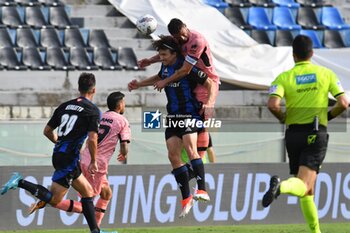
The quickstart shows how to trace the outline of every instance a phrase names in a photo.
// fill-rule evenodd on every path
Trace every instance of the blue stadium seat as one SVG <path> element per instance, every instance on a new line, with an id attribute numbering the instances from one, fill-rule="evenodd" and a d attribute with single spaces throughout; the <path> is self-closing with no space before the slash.
<path id="1" fill-rule="evenodd" d="M 345 44 L 346 47 L 350 47 L 350 29 L 344 29 L 346 30 L 341 30 L 340 33 L 342 34 L 343 40 Z"/>
<path id="2" fill-rule="evenodd" d="M 19 55 L 14 48 L 10 47 L 3 47 L 5 48 L 0 48 L 0 64 L 8 70 L 25 70 L 28 68 L 22 64 L 21 63 L 19 57 L 20 57 Z"/>
<path id="3" fill-rule="evenodd" d="M 300 30 L 300 34 L 302 35 L 306 35 L 306 36 L 310 37 L 313 42 L 313 48 L 323 48 L 323 46 L 318 36 L 316 31 L 314 30 Z"/>
<path id="4" fill-rule="evenodd" d="M 323 45 L 327 48 L 342 48 L 346 47 L 346 46 L 342 37 L 342 35 L 339 30 L 325 30 L 324 32 L 323 41 Z"/>
<path id="5" fill-rule="evenodd" d="M 88 43 L 90 47 L 98 47 L 98 48 L 102 47 L 109 48 L 111 47 L 109 43 L 108 39 L 104 31 L 105 30 L 97 29 L 91 29 L 89 35 L 89 43 Z"/>
<path id="6" fill-rule="evenodd" d="M 92 58 L 89 54 L 86 48 L 79 48 L 75 47 L 70 49 L 70 54 L 69 58 L 70 62 L 76 69 L 81 70 L 96 70 L 99 68 L 92 63 Z"/>
<path id="7" fill-rule="evenodd" d="M 276 26 L 271 23 L 265 10 L 263 7 L 252 7 L 250 8 L 249 9 L 248 18 L 248 22 L 254 29 L 263 30 L 276 30 Z"/>
<path id="8" fill-rule="evenodd" d="M 299 9 L 298 7 L 297 22 L 298 24 L 302 26 L 303 29 L 309 29 L 320 30 L 324 30 L 325 28 L 325 26 L 321 24 L 320 23 L 314 10 L 310 7 L 300 7 Z"/>
<path id="9" fill-rule="evenodd" d="M 282 6 L 292 8 L 299 8 L 300 6 L 301 5 L 293 0 L 273 0 L 274 3 L 280 6 Z"/>
<path id="10" fill-rule="evenodd" d="M 68 56 L 66 52 L 61 48 L 47 48 L 46 55 L 46 61 L 48 65 L 49 65 L 56 70 L 74 70 L 74 67 L 68 63 Z"/>
<path id="11" fill-rule="evenodd" d="M 337 8 L 333 7 L 324 7 L 322 8 L 321 17 L 321 23 L 330 29 L 349 29 L 350 27 L 350 25 L 346 24 L 345 23 L 341 16 L 341 15 Z"/>
<path id="12" fill-rule="evenodd" d="M 64 45 L 67 47 L 81 47 L 79 48 L 87 47 L 86 42 L 87 39 L 84 40 L 83 36 L 79 28 L 66 28 L 64 31 Z"/>
<path id="13" fill-rule="evenodd" d="M 17 28 L 16 39 L 16 43 L 18 47 L 23 47 L 21 48 L 30 47 L 38 47 L 39 35 L 40 34 L 34 34 L 31 28 Z"/>
<path id="14" fill-rule="evenodd" d="M 48 20 L 47 22 L 48 15 L 48 11 L 46 7 L 46 11 L 47 13 L 46 18 L 40 6 L 33 6 L 31 7 L 26 7 L 25 12 L 25 23 L 30 26 L 36 28 L 42 28 L 43 26 L 47 27 L 48 25 Z"/>
<path id="15" fill-rule="evenodd" d="M 66 11 L 64 6 L 59 6 L 55 7 L 50 7 L 49 10 L 49 20 L 50 24 L 58 28 L 68 28 L 72 26 L 71 20 L 70 19 Z"/>
<path id="16" fill-rule="evenodd" d="M 29 68 L 33 70 L 50 70 L 51 68 L 51 67 L 45 64 L 43 60 L 43 57 L 41 53 L 38 48 L 23 48 L 23 53 L 22 58 L 24 66 L 25 65 Z"/>
<path id="17" fill-rule="evenodd" d="M 137 58 L 133 48 L 129 47 L 119 47 L 118 49 L 117 60 L 118 62 L 124 69 L 129 70 L 139 70 L 139 68 L 137 64 Z"/>
<path id="18" fill-rule="evenodd" d="M 3 6 L 1 9 L 1 20 L 3 24 L 9 27 L 17 28 L 18 27 L 23 25 L 24 17 L 24 9 L 23 7 L 11 6 Z"/>
<path id="19" fill-rule="evenodd" d="M 12 38 L 11 36 L 8 29 L 6 28 L 0 28 L 0 47 L 13 47 L 15 43 L 14 44 L 15 36 L 15 32 L 14 30 L 14 34 Z"/>
<path id="20" fill-rule="evenodd" d="M 106 48 L 100 47 L 102 48 L 94 48 L 93 59 L 95 65 L 99 66 L 100 69 L 107 70 L 121 70 L 122 68 L 117 62 L 115 58 L 113 57 L 112 52 L 110 48 Z"/>
<path id="21" fill-rule="evenodd" d="M 202 0 L 204 3 L 210 6 L 214 7 L 220 11 L 221 12 L 223 12 L 225 8 L 227 8 L 229 5 L 225 1 L 221 0 Z"/>
<path id="22" fill-rule="evenodd" d="M 62 41 L 59 36 L 55 28 L 42 28 L 40 31 L 40 45 L 43 47 L 49 48 L 54 47 L 58 48 L 62 47 Z"/>
<path id="23" fill-rule="evenodd" d="M 275 7 L 273 13 L 273 17 L 272 21 L 279 29 L 288 30 L 300 30 L 301 28 L 301 26 L 295 23 L 295 20 L 289 8 L 287 7 Z"/>
<path id="24" fill-rule="evenodd" d="M 252 28 L 253 27 L 245 22 L 247 21 L 245 21 L 242 13 L 239 7 L 229 7 L 225 9 L 224 14 L 231 22 L 240 28 L 244 30 L 247 29 L 251 30 Z"/>

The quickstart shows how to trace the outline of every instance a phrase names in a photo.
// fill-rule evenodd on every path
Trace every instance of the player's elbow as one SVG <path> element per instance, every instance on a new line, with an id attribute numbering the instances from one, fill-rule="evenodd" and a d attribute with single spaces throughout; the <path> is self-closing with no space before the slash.
<path id="1" fill-rule="evenodd" d="M 349 102 L 345 95 L 344 96 L 340 96 L 342 97 L 338 99 L 338 102 L 340 106 L 343 110 L 346 110 L 348 108 L 349 104 Z"/>

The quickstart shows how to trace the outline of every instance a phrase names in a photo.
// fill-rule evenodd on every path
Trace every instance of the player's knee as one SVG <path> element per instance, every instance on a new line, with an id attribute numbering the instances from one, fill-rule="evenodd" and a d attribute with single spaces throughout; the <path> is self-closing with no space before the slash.
<path id="1" fill-rule="evenodd" d="M 105 200 L 110 200 L 112 197 L 112 191 L 109 186 L 107 187 L 105 187 L 101 190 L 100 197 Z"/>

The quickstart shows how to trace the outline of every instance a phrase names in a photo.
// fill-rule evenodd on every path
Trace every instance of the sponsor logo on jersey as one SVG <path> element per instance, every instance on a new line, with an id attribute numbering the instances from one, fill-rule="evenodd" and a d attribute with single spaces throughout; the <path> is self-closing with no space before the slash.
<path id="1" fill-rule="evenodd" d="M 304 75 L 297 75 L 296 77 L 296 81 L 297 85 L 305 84 L 316 83 L 316 75 L 314 74 L 306 74 Z"/>

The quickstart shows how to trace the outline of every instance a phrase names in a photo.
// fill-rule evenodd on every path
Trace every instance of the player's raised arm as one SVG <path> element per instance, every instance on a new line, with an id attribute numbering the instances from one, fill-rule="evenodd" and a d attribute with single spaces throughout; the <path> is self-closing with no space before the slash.
<path id="1" fill-rule="evenodd" d="M 160 58 L 158 54 L 155 55 L 149 58 L 145 58 L 138 61 L 137 63 L 140 68 L 144 68 L 154 63 L 160 62 Z"/>
<path id="2" fill-rule="evenodd" d="M 151 86 L 156 82 L 161 79 L 159 75 L 155 75 L 140 81 L 135 80 L 135 79 L 128 83 L 128 90 L 130 91 L 135 90 L 141 87 L 150 86 Z"/>

